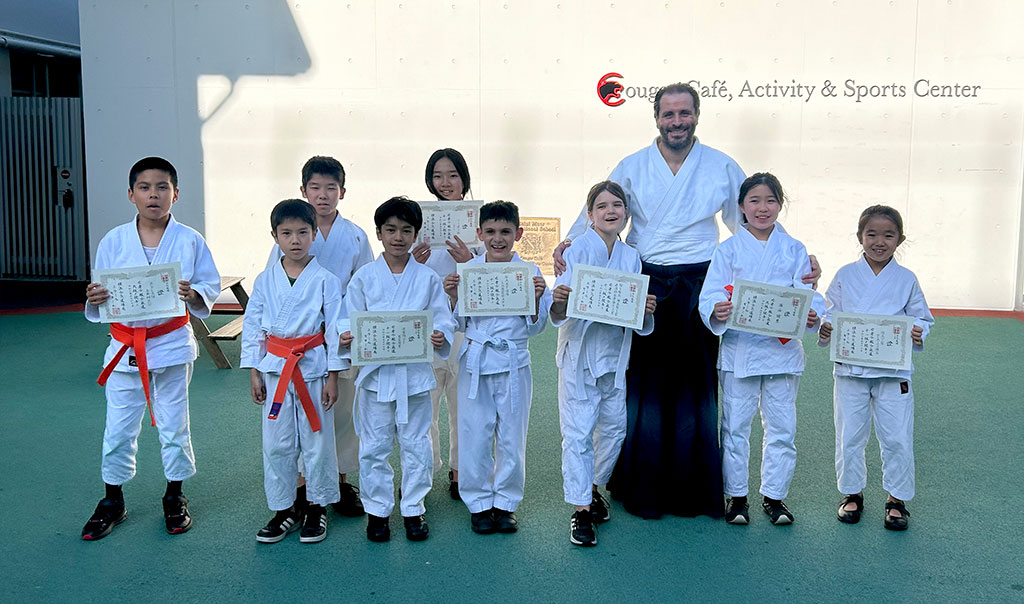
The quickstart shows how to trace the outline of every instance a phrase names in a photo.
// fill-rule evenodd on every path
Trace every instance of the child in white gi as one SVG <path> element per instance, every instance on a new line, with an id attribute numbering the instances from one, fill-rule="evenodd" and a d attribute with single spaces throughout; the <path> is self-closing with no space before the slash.
<path id="1" fill-rule="evenodd" d="M 265 488 L 268 505 L 276 514 L 256 535 L 258 543 L 276 543 L 301 525 L 300 542 L 308 543 L 320 542 L 326 537 L 327 519 L 325 506 L 339 499 L 334 431 L 333 407 L 338 398 L 338 373 L 349 365 L 338 356 L 337 342 L 342 299 L 338 279 L 309 254 L 316 227 L 316 214 L 312 205 L 295 198 L 277 203 L 271 214 L 272 234 L 284 257 L 257 277 L 245 314 L 240 367 L 249 369 L 252 402 L 264 406 L 269 392 L 272 401 L 262 423 Z M 298 459 L 302 458 L 306 482 L 297 494 Z"/>
<path id="2" fill-rule="evenodd" d="M 558 392 L 560 423 L 562 438 L 562 467 L 565 501 L 576 507 L 570 521 L 570 543 L 582 546 L 597 545 L 595 522 L 604 522 L 610 519 L 607 500 L 599 493 L 599 486 L 607 484 L 618 457 L 626 431 L 625 374 L 634 330 L 588 320 L 566 318 L 567 308 L 575 265 L 588 265 L 635 273 L 641 273 L 641 260 L 638 251 L 619 240 L 619 234 L 625 226 L 628 211 L 623 190 L 616 182 L 604 181 L 592 187 L 587 198 L 588 219 L 591 227 L 565 251 L 566 271 L 557 278 L 552 294 L 550 323 L 559 328 L 556 363 L 560 370 Z M 647 295 L 643 328 L 635 331 L 640 335 L 650 334 L 654 327 L 655 295 Z"/>
<path id="3" fill-rule="evenodd" d="M 465 341 L 459 354 L 459 389 L 460 495 L 471 513 L 471 529 L 480 534 L 516 532 L 518 526 L 515 511 L 523 496 L 525 481 L 525 449 L 532 394 L 532 377 L 527 339 L 542 332 L 546 325 L 551 295 L 538 268 L 531 264 L 537 313 L 532 316 L 456 316 L 460 330 L 465 332 Z M 514 245 L 522 236 L 517 206 L 507 201 L 496 201 L 481 206 L 478 235 L 487 253 L 469 262 L 524 262 L 513 251 Z M 445 278 L 444 285 L 453 305 L 457 304 L 459 276 L 453 273 Z"/>
<path id="4" fill-rule="evenodd" d="M 801 280 L 812 268 L 804 245 L 790 236 L 776 221 L 784 200 L 784 194 L 777 178 L 767 173 L 757 173 L 743 181 L 739 194 L 739 205 L 744 218 L 743 228 L 718 246 L 713 255 L 699 298 L 699 312 L 704 322 L 713 333 L 722 336 L 718 366 L 722 391 L 721 448 L 724 489 L 727 498 L 726 521 L 733 524 L 747 524 L 749 520 L 747 497 L 748 489 L 749 438 L 752 420 L 759 407 L 764 431 L 761 477 L 762 507 L 774 525 L 790 524 L 794 517 L 784 502 L 795 468 L 796 397 L 805 359 L 801 341 L 754 334 L 725 328 L 732 311 L 731 288 L 734 281 L 740 279 L 788 287 L 812 289 Z M 822 296 L 815 291 L 806 321 L 807 329 L 815 328 L 825 305 Z"/>
<path id="5" fill-rule="evenodd" d="M 99 243 L 94 269 L 143 267 L 151 264 L 180 263 L 182 280 L 178 282 L 177 293 L 187 306 L 186 314 L 177 318 L 130 321 L 110 324 L 111 340 L 104 357 L 104 370 L 98 382 L 106 387 L 107 410 L 102 452 L 101 473 L 107 492 L 82 530 L 82 540 L 101 539 L 127 518 L 122 486 L 135 475 L 137 443 L 145 410 L 149 406 L 151 422 L 158 430 L 165 475 L 168 483 L 163 502 L 166 529 L 169 534 L 182 534 L 193 526 L 185 498 L 181 491 L 182 481 L 195 474 L 195 462 L 190 438 L 188 388 L 198 348 L 187 314 L 207 318 L 220 291 L 220 278 L 208 247 L 200 234 L 173 219 L 170 208 L 178 199 L 177 171 L 166 159 L 147 156 L 130 169 L 128 197 L 138 212 L 132 221 L 109 231 Z M 94 282 L 87 286 L 86 318 L 93 322 L 101 321 L 99 307 L 111 298 L 103 284 Z"/>
<path id="6" fill-rule="evenodd" d="M 432 485 L 433 462 L 430 429 L 432 413 L 430 391 L 436 384 L 430 362 L 371 364 L 362 367 L 356 381 L 357 390 L 355 407 L 356 429 L 359 436 L 359 460 L 362 502 L 368 514 L 367 538 L 382 543 L 390 538 L 389 516 L 394 507 L 393 469 L 388 460 L 397 437 L 400 453 L 402 476 L 400 509 L 409 541 L 421 541 L 428 537 L 429 529 L 424 517 L 424 499 Z M 345 300 L 340 342 L 344 356 L 351 356 L 349 348 L 353 339 L 349 316 L 356 311 L 432 311 L 433 318 L 432 346 L 443 359 L 449 355 L 455 325 L 440 280 L 432 270 L 416 262 L 410 262 L 410 250 L 422 225 L 422 213 L 417 203 L 404 198 L 392 198 L 377 208 L 374 217 L 377 236 L 385 248 L 377 260 L 359 269 L 351 280 Z"/>
<path id="7" fill-rule="evenodd" d="M 866 484 L 865 448 L 870 435 L 872 419 L 880 446 L 884 488 L 889 493 L 885 506 L 884 527 L 891 530 L 906 530 L 910 515 L 904 503 L 915 496 L 915 477 L 913 449 L 914 399 L 911 383 L 912 370 L 876 368 L 836 362 L 834 368 L 834 418 L 836 433 L 835 463 L 838 489 L 843 495 L 837 514 L 839 521 L 852 524 L 859 521 L 863 507 L 863 489 Z M 819 345 L 828 347 L 832 333 L 832 317 L 835 312 L 910 316 L 915 319 L 910 335 L 915 353 L 920 351 L 934 321 L 915 275 L 897 263 L 893 256 L 895 250 L 905 240 L 902 218 L 892 207 L 877 205 L 865 209 L 859 219 L 857 236 L 864 249 L 860 259 L 839 269 L 827 291 L 828 307 L 819 335 Z"/>
<path id="8" fill-rule="evenodd" d="M 433 366 L 437 386 L 431 391 L 433 414 L 431 429 L 435 471 L 441 467 L 440 445 L 438 424 L 442 394 L 445 399 L 449 420 L 449 494 L 452 499 L 459 500 L 458 485 L 457 377 L 458 371 L 457 355 L 450 355 L 446 360 L 435 355 Z M 428 190 L 440 201 L 462 201 L 470 190 L 470 176 L 466 161 L 460 152 L 451 148 L 435 150 L 426 163 L 425 180 Z M 456 271 L 456 263 L 465 262 L 484 253 L 481 246 L 468 247 L 456 234 L 453 240 L 446 241 L 447 249 L 433 253 L 430 244 L 425 242 L 416 245 L 412 251 L 413 259 L 433 269 L 440 279 Z M 455 351 L 461 347 L 464 337 L 463 333 L 456 333 L 452 346 Z"/>
<path id="9" fill-rule="evenodd" d="M 337 208 L 345 193 L 345 169 L 336 158 L 325 156 L 313 156 L 302 167 L 300 193 L 315 209 L 317 223 L 310 252 L 320 265 L 339 278 L 342 297 L 346 292 L 349 281 L 357 269 L 373 260 L 366 233 L 357 225 L 341 216 Z M 347 517 L 363 516 L 364 512 L 357 487 L 347 481 L 347 474 L 358 470 L 358 441 L 355 431 L 352 411 L 355 391 L 356 368 L 350 368 L 339 373 L 338 390 L 338 403 L 334 408 L 334 429 L 338 471 L 340 499 L 331 505 L 336 512 Z M 273 246 L 266 268 L 270 269 L 281 260 L 283 253 L 278 245 Z M 301 476 L 297 499 L 300 505 L 306 501 Z M 298 471 L 303 472 L 301 457 Z"/>

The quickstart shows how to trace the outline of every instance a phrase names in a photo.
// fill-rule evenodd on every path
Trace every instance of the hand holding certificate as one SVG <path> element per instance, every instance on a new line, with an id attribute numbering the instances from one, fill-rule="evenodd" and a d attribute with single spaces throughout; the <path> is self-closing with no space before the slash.
<path id="1" fill-rule="evenodd" d="M 358 311 L 350 313 L 352 340 L 351 347 L 351 363 L 356 366 L 425 362 L 431 362 L 433 358 L 433 348 L 430 338 L 433 328 L 433 315 L 431 311 Z"/>
<path id="2" fill-rule="evenodd" d="M 571 289 L 566 316 L 635 329 L 643 327 L 649 281 L 650 276 L 587 265 L 575 265 L 573 269 Z"/>
<path id="3" fill-rule="evenodd" d="M 133 321 L 184 316 L 186 312 L 185 304 L 178 295 L 178 283 L 181 279 L 181 266 L 179 262 L 165 264 L 113 269 L 98 269 L 93 271 L 93 281 L 101 284 L 110 293 L 107 301 L 99 305 L 100 321 L 107 323 Z"/>
<path id="4" fill-rule="evenodd" d="M 455 241 L 455 236 L 459 237 L 465 245 L 471 247 L 479 244 L 476 231 L 479 219 L 479 210 L 483 202 L 477 201 L 455 202 L 447 201 L 445 202 L 418 202 L 423 214 L 423 222 L 420 232 L 419 241 L 427 244 L 432 248 L 443 248 L 447 247 L 446 241 Z"/>
<path id="5" fill-rule="evenodd" d="M 536 314 L 536 299 L 533 281 L 534 265 L 530 263 L 518 262 L 474 262 L 457 264 L 457 272 L 459 276 L 458 291 L 459 314 L 463 316 L 507 316 L 524 315 L 531 316 Z"/>
<path id="6" fill-rule="evenodd" d="M 732 311 L 726 323 L 727 328 L 761 335 L 795 339 L 799 339 L 806 327 L 807 318 L 813 296 L 813 290 L 779 286 L 737 279 L 733 285 L 732 302 Z"/>
<path id="7" fill-rule="evenodd" d="M 877 315 L 836 312 L 832 317 L 833 330 L 830 349 L 830 360 L 845 363 L 868 367 L 908 370 L 912 368 L 912 345 L 911 334 L 914 324 L 914 317 L 899 315 Z"/>

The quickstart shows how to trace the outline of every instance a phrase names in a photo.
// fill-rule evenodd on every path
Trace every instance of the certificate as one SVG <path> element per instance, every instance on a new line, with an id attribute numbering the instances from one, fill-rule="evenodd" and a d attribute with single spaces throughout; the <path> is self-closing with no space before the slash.
<path id="1" fill-rule="evenodd" d="M 902 315 L 880 315 L 837 312 L 832 317 L 833 332 L 831 337 L 830 360 L 843 363 L 847 363 L 868 367 L 908 370 L 912 369 L 912 341 L 910 336 L 914 323 L 914 317 Z"/>
<path id="2" fill-rule="evenodd" d="M 433 311 L 356 311 L 351 313 L 350 317 L 353 340 L 351 346 L 351 363 L 356 366 L 409 363 L 433 362 L 433 349 L 430 339 L 433 329 L 432 323 Z"/>
<path id="3" fill-rule="evenodd" d="M 733 285 L 732 302 L 732 312 L 726 323 L 727 328 L 761 335 L 795 339 L 801 338 L 806 327 L 806 321 L 813 295 L 813 290 L 779 286 L 737 279 Z"/>
<path id="4" fill-rule="evenodd" d="M 107 290 L 110 296 L 108 300 L 99 306 L 100 320 L 107 323 L 133 321 L 162 318 L 178 317 L 186 314 L 185 304 L 177 294 L 178 283 L 181 279 L 181 266 L 179 262 L 127 268 L 105 269 L 93 270 L 93 281 L 102 284 Z"/>
<path id="5" fill-rule="evenodd" d="M 587 265 L 575 265 L 573 269 L 571 288 L 568 301 L 567 316 L 635 329 L 641 329 L 643 325 L 649 281 L 650 276 Z"/>
<path id="6" fill-rule="evenodd" d="M 420 206 L 423 216 L 423 222 L 420 232 L 419 242 L 426 243 L 432 248 L 447 248 L 446 240 L 454 241 L 456 235 L 469 247 L 481 244 L 477 237 L 477 228 L 479 224 L 479 211 L 483 201 L 472 201 L 456 202 L 446 201 L 444 202 L 417 202 Z"/>
<path id="7" fill-rule="evenodd" d="M 536 301 L 533 282 L 534 264 L 522 262 L 475 262 L 457 264 L 459 304 L 458 311 L 461 316 L 505 316 L 524 315 L 531 316 L 536 314 Z"/>
<path id="8" fill-rule="evenodd" d="M 531 262 L 537 265 L 543 275 L 554 275 L 552 251 L 561 241 L 560 234 L 560 219 L 545 217 L 526 217 L 520 216 L 520 225 L 523 229 L 523 236 L 515 247 L 516 252 L 522 261 Z"/>

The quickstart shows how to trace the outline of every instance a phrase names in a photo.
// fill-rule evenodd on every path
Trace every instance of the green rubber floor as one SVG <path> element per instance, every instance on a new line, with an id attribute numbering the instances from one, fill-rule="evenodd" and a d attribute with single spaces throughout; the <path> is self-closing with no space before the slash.
<path id="1" fill-rule="evenodd" d="M 773 527 L 754 506 L 750 525 L 742 528 L 706 518 L 641 520 L 613 503 L 611 521 L 600 527 L 598 547 L 583 550 L 568 543 L 570 507 L 562 500 L 553 328 L 531 342 L 535 387 L 528 446 L 526 497 L 519 510 L 519 534 L 480 536 L 471 532 L 466 507 L 448 498 L 446 471 L 440 471 L 426 503 L 431 535 L 425 543 L 406 542 L 400 520 L 392 520 L 393 540 L 382 545 L 366 541 L 364 520 L 333 516 L 325 542 L 300 545 L 296 534 L 276 545 L 257 545 L 254 534 L 270 517 L 263 494 L 259 410 L 249 400 L 246 372 L 216 369 L 205 355 L 196 362 L 191 391 L 191 424 L 199 471 L 185 486 L 195 524 L 190 533 L 172 538 L 164 533 L 160 501 L 164 485 L 155 430 L 145 425 L 140 440 L 139 475 L 124 487 L 130 518 L 105 539 L 94 543 L 80 541 L 80 530 L 102 493 L 99 460 L 105 406 L 102 388 L 95 384 L 106 339 L 104 329 L 72 313 L 0 317 L 2 400 L 0 411 L 2 602 L 497 602 L 1024 602 L 1024 522 L 1015 504 L 1024 484 L 1024 362 L 1024 323 L 1013 319 L 939 318 L 915 373 L 917 490 L 910 531 L 895 534 L 882 528 L 883 502 L 877 443 L 871 439 L 865 516 L 859 525 L 843 525 L 834 518 L 837 501 L 833 464 L 832 379 L 826 351 L 806 342 L 808 361 L 798 401 L 798 465 L 787 502 L 797 518 L 791 527 Z M 756 493 L 760 460 L 751 459 L 751 493 Z M 236 363 L 239 344 L 228 342 L 224 351 Z M 760 450 L 760 426 L 755 424 L 752 451 Z M 442 426 L 442 450 L 447 451 L 447 430 Z"/>

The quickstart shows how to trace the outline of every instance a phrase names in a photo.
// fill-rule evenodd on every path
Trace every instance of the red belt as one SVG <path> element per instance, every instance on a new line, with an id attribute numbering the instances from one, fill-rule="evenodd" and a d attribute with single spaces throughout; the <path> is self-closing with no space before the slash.
<path id="1" fill-rule="evenodd" d="M 277 419 L 290 380 L 293 384 L 313 432 L 321 430 L 319 415 L 314 406 L 303 376 L 298 365 L 299 360 L 303 357 L 305 352 L 325 343 L 323 332 L 310 336 L 295 338 L 283 338 L 272 335 L 268 335 L 267 352 L 275 356 L 287 359 L 273 396 L 271 409 L 268 415 L 268 419 Z"/>
<path id="2" fill-rule="evenodd" d="M 146 399 L 152 426 L 156 425 L 152 410 L 147 356 L 146 351 L 146 340 L 166 335 L 188 324 L 190 315 L 186 309 L 186 314 L 153 327 L 140 327 L 132 328 L 120 323 L 112 323 L 109 328 L 112 338 L 123 344 L 121 348 L 104 368 L 97 381 L 99 385 L 105 385 L 109 376 L 125 353 L 130 348 L 134 348 L 136 360 Z"/>

